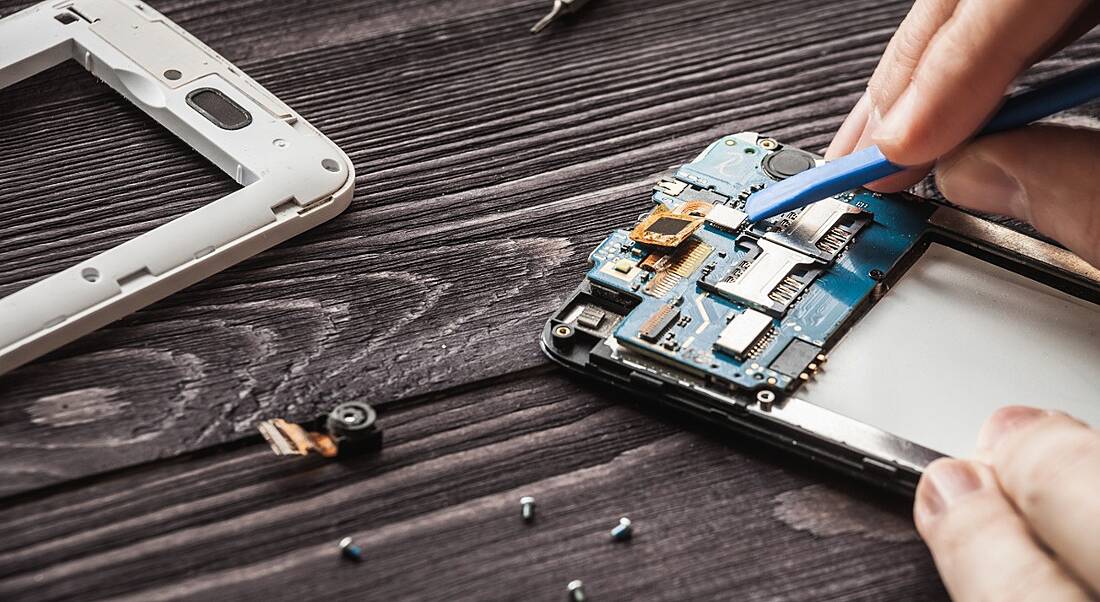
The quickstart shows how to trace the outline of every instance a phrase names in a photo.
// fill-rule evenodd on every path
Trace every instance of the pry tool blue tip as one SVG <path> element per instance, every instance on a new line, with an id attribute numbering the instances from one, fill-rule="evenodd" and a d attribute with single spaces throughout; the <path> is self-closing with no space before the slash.
<path id="1" fill-rule="evenodd" d="M 850 190 L 903 171 L 906 167 L 891 163 L 877 146 L 870 146 L 773 184 L 751 195 L 746 203 L 745 211 L 750 221 L 765 219 Z M 982 136 L 1024 126 L 1034 121 L 1100 98 L 1100 64 L 1078 70 L 1007 98 L 1001 108 L 976 136 Z"/>

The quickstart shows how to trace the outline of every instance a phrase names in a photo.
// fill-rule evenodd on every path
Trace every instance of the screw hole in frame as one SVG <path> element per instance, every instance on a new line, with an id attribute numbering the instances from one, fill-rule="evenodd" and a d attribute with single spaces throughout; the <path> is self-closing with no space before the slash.
<path id="1" fill-rule="evenodd" d="M 83 269 L 81 273 L 82 278 L 87 282 L 94 283 L 98 281 L 100 277 L 100 273 L 95 268 L 89 267 Z"/>
<path id="2" fill-rule="evenodd" d="M 327 170 L 331 172 L 338 172 L 340 169 L 339 163 L 333 159 L 329 158 L 325 158 L 321 163 L 322 167 Z"/>
<path id="3" fill-rule="evenodd" d="M 178 80 L 182 77 L 182 73 L 178 70 L 174 69 L 167 69 L 163 74 L 166 79 L 174 81 Z"/>

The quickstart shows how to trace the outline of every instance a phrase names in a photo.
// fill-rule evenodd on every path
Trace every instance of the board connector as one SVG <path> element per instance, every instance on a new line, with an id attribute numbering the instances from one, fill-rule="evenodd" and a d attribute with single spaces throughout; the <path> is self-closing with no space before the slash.
<path id="1" fill-rule="evenodd" d="M 382 442 L 382 431 L 376 427 L 376 412 L 370 405 L 360 402 L 347 402 L 337 406 L 330 412 L 304 424 L 293 423 L 280 418 L 265 420 L 258 425 L 259 432 L 269 444 L 276 455 L 283 456 L 293 455 L 304 456 L 312 452 L 327 458 L 349 453 L 358 453 L 380 449 Z"/>

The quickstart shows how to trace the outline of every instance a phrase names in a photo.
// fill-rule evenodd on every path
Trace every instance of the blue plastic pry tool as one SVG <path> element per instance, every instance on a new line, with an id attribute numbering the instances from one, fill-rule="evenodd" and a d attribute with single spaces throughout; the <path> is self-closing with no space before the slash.
<path id="1" fill-rule="evenodd" d="M 902 171 L 904 167 L 890 162 L 877 146 L 871 146 L 803 172 L 769 186 L 751 195 L 746 203 L 745 211 L 750 221 L 756 221 L 774 216 L 867 184 Z M 1024 126 L 1036 120 L 1085 103 L 1100 98 L 1100 64 L 1078 70 L 1031 89 L 1009 97 L 994 116 L 976 136 L 982 136 Z"/>

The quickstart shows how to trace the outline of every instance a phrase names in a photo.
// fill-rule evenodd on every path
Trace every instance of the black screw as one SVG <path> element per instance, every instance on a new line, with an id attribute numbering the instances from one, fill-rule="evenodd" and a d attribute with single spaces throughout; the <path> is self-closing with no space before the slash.
<path id="1" fill-rule="evenodd" d="M 876 269 L 872 269 L 868 274 L 870 278 L 876 281 L 882 281 L 885 275 L 882 270 Z"/>
<path id="2" fill-rule="evenodd" d="M 582 580 L 573 580 L 566 586 L 569 593 L 569 598 L 571 602 L 585 602 L 587 599 L 584 592 Z"/>

